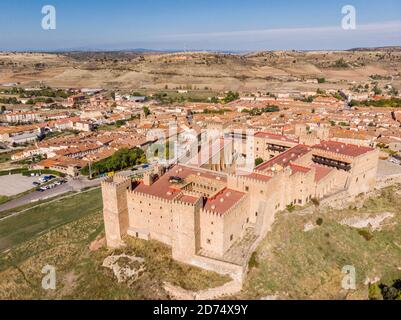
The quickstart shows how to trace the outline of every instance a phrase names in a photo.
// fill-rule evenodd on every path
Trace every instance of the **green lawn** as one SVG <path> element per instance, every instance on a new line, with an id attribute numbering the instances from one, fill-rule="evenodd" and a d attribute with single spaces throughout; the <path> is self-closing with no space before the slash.
<path id="1" fill-rule="evenodd" d="M 23 211 L 36 206 L 51 202 L 52 201 L 59 199 L 57 198 L 62 198 L 71 195 L 76 194 L 76 192 L 69 192 L 55 197 L 43 200 L 40 200 L 35 202 L 31 202 L 21 206 L 14 208 L 8 210 L 0 211 L 0 219 L 9 215 Z M 0 203 L 4 203 L 14 199 L 16 198 L 7 197 L 3 196 L 5 198 L 3 202 L 1 202 L 1 195 L 0 198 Z M 32 190 L 29 192 L 33 192 Z"/>
<path id="2" fill-rule="evenodd" d="M 77 194 L 76 196 L 40 206 L 29 210 L 20 215 L 0 221 L 0 251 L 10 248 L 21 243 L 26 240 L 65 224 L 78 219 L 84 216 L 99 212 L 102 208 L 101 193 L 100 189 L 96 189 L 85 193 Z"/>
<path id="3" fill-rule="evenodd" d="M 0 204 L 2 204 L 8 201 L 9 201 L 9 197 L 7 196 L 0 195 Z"/>

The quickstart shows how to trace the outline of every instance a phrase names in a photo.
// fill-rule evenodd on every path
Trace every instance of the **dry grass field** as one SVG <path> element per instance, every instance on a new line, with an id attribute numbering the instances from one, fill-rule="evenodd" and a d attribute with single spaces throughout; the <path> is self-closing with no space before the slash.
<path id="1" fill-rule="evenodd" d="M 235 298 L 259 299 L 266 297 L 275 297 L 279 299 L 368 299 L 368 281 L 390 284 L 401 277 L 401 210 L 400 185 L 380 191 L 372 198 L 362 201 L 362 205 L 357 208 L 351 206 L 346 210 L 328 210 L 317 207 L 313 210 L 295 211 L 291 213 L 285 212 L 278 216 L 272 230 L 258 248 L 253 268 L 249 272 L 242 294 Z M 346 276 L 342 272 L 342 268 L 347 265 L 356 267 L 356 290 L 344 290 L 341 285 L 342 279 Z M 344 219 L 351 219 L 358 222 L 360 227 L 370 218 L 370 225 L 358 229 L 356 225 L 344 224 Z M 313 226 L 309 229 L 304 227 L 308 225 Z M 373 222 L 376 218 L 378 225 Z"/>
<path id="2" fill-rule="evenodd" d="M 371 75 L 393 76 L 393 84 L 400 86 L 401 50 L 395 48 L 384 50 L 359 51 L 315 52 L 279 51 L 244 54 L 202 53 L 136 53 L 132 52 L 98 53 L 0 53 L 0 83 L 18 82 L 26 86 L 43 84 L 55 87 L 97 87 L 127 89 L 146 89 L 157 90 L 164 89 L 166 85 L 170 88 L 189 86 L 199 89 L 207 88 L 220 91 L 227 90 L 247 91 L 280 89 L 285 90 L 297 89 L 315 90 L 319 85 L 307 83 L 303 80 L 310 78 L 325 77 L 328 83 L 319 86 L 325 88 L 343 88 L 345 83 L 367 81 Z M 345 66 L 337 66 L 336 62 L 343 59 Z"/>
<path id="3" fill-rule="evenodd" d="M 197 290 L 219 286 L 230 280 L 226 277 L 178 263 L 172 259 L 170 248 L 154 241 L 149 242 L 126 238 L 126 247 L 118 250 L 108 250 L 101 245 L 104 231 L 98 189 L 83 195 L 79 195 L 29 211 L 20 216 L 10 218 L 0 223 L 2 250 L 0 254 L 0 299 L 160 299 L 169 298 L 163 287 L 165 281 L 189 290 Z M 259 299 L 269 297 L 284 299 L 368 299 L 368 282 L 374 280 L 388 284 L 401 277 L 401 210 L 400 185 L 379 191 L 369 199 L 362 198 L 345 210 L 326 209 L 319 206 L 303 208 L 290 213 L 284 212 L 278 215 L 272 230 L 260 245 L 254 258 L 242 292 L 233 298 Z M 118 282 L 112 271 L 102 266 L 104 259 L 112 255 L 122 255 L 144 258 L 144 271 L 136 281 Z M 57 284 L 55 290 L 42 290 L 41 283 L 43 275 L 41 271 L 46 264 L 56 267 Z M 341 271 L 345 265 L 355 266 L 357 290 L 345 290 L 340 287 L 344 275 Z M 120 260 L 119 265 L 124 268 L 129 265 L 129 261 Z M 82 203 L 87 203 L 86 207 L 82 208 Z"/>
<path id="4" fill-rule="evenodd" d="M 230 280 L 226 277 L 175 262 L 171 256 L 171 249 L 157 242 L 148 242 L 130 239 L 126 239 L 127 246 L 120 250 L 112 251 L 100 246 L 91 250 L 90 246 L 95 240 L 103 237 L 104 227 L 101 211 L 100 190 L 96 189 L 84 195 L 79 195 L 28 211 L 23 214 L 0 222 L 1 245 L 0 260 L 0 299 L 160 299 L 169 297 L 163 288 L 163 282 L 166 281 L 190 290 L 198 290 L 221 285 Z M 112 271 L 102 266 L 104 259 L 113 254 L 124 254 L 143 258 L 145 271 L 137 281 L 118 283 Z M 56 290 L 43 290 L 41 284 L 43 275 L 40 270 L 47 265 L 56 267 Z"/>

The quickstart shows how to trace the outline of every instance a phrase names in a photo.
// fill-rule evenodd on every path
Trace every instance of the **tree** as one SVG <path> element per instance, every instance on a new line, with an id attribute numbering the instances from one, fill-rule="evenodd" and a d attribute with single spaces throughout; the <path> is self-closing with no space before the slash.
<path id="1" fill-rule="evenodd" d="M 382 90 L 376 85 L 375 86 L 373 89 L 374 94 L 377 95 L 378 95 L 382 94 Z"/>
<path id="2" fill-rule="evenodd" d="M 256 158 L 255 161 L 255 167 L 258 166 L 264 162 L 264 160 L 263 159 L 259 157 L 260 158 Z"/>
<path id="3" fill-rule="evenodd" d="M 234 101 L 239 99 L 239 94 L 240 93 L 236 92 L 229 91 L 224 99 L 224 102 L 227 103 Z"/>
<path id="4" fill-rule="evenodd" d="M 151 114 L 149 107 L 145 107 L 147 106 L 143 107 L 143 111 L 146 118 L 147 117 Z"/>
<path id="5" fill-rule="evenodd" d="M 122 170 L 131 166 L 140 164 L 146 162 L 146 156 L 143 150 L 138 148 L 135 148 L 131 150 L 125 148 L 119 150 L 110 157 L 99 161 L 93 164 L 92 165 L 92 172 L 95 176 L 103 174 L 107 172 Z M 84 175 L 89 175 L 89 166 L 85 166 L 80 172 Z"/>
<path id="6" fill-rule="evenodd" d="M 116 126 L 119 128 L 123 126 L 126 122 L 125 120 L 117 120 L 116 122 Z"/>
<path id="7" fill-rule="evenodd" d="M 319 84 L 327 82 L 326 81 L 326 80 L 323 76 L 322 78 L 318 78 L 317 80 Z"/>
<path id="8" fill-rule="evenodd" d="M 217 97 L 212 97 L 210 101 L 212 102 L 210 103 L 215 103 L 215 104 L 219 103 L 219 101 Z"/>

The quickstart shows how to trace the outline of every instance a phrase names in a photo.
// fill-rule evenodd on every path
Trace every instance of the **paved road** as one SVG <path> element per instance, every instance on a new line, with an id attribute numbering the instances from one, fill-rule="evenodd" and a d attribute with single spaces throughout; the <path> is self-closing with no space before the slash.
<path id="1" fill-rule="evenodd" d="M 99 186 L 101 182 L 104 178 L 101 178 L 92 180 L 88 180 L 84 178 L 78 179 L 69 179 L 68 183 L 59 186 L 53 189 L 42 192 L 38 192 L 36 191 L 23 196 L 19 198 L 5 203 L 0 206 L 0 212 L 3 211 L 13 209 L 23 205 L 51 198 L 62 195 L 69 192 L 83 190 L 81 189 L 97 186 Z"/>

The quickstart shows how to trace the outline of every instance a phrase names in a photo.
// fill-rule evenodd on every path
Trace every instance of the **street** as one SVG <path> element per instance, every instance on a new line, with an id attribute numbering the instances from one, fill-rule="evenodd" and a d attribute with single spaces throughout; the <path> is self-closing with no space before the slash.
<path id="1" fill-rule="evenodd" d="M 10 201 L 0 205 L 0 212 L 3 211 L 13 209 L 24 205 L 30 203 L 51 198 L 75 191 L 75 192 L 80 191 L 83 189 L 92 187 L 99 186 L 101 181 L 106 178 L 101 178 L 90 180 L 81 177 L 75 179 L 69 178 L 67 183 L 59 186 L 53 189 L 47 190 L 43 192 L 34 191 L 17 199 Z"/>

